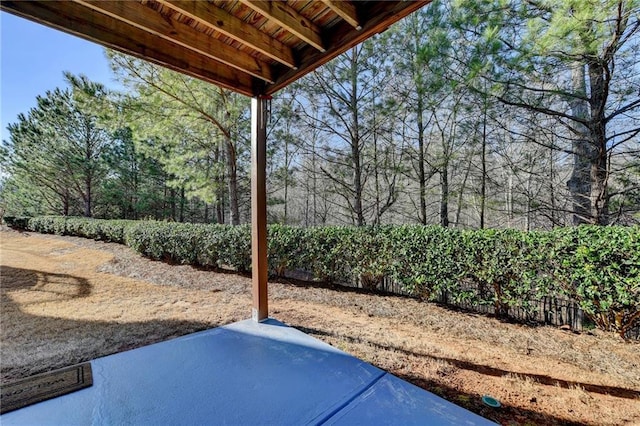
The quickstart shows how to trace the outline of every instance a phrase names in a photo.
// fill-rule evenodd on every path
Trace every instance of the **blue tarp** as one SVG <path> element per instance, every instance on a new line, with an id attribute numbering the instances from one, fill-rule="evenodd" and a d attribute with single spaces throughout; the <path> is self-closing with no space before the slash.
<path id="1" fill-rule="evenodd" d="M 286 325 L 271 319 L 261 323 L 248 320 L 97 359 L 91 362 L 94 386 L 8 413 L 0 417 L 1 425 L 83 425 L 98 424 L 121 425 L 203 425 L 207 424 L 248 425 L 363 424 L 477 425 L 494 424 L 485 419 Z"/>

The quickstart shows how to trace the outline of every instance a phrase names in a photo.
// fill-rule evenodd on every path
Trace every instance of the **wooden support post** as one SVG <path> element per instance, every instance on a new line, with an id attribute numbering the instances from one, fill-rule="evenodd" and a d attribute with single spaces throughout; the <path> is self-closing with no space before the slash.
<path id="1" fill-rule="evenodd" d="M 252 171 L 251 189 L 252 209 L 251 213 L 252 227 L 252 292 L 253 296 L 252 317 L 253 321 L 261 321 L 268 318 L 268 300 L 267 281 L 268 277 L 267 254 L 267 221 L 266 198 L 266 125 L 267 117 L 266 100 L 262 97 L 253 97 L 251 105 L 251 119 Z"/>

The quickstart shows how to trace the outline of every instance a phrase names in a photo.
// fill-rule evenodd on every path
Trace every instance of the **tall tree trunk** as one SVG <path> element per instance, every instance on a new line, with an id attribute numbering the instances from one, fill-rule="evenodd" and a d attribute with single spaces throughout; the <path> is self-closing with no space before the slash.
<path id="1" fill-rule="evenodd" d="M 310 226 L 310 220 L 309 222 L 310 212 L 310 201 L 309 196 L 310 194 L 308 189 L 308 185 L 305 185 L 305 193 L 304 222 L 304 226 L 305 228 Z"/>
<path id="2" fill-rule="evenodd" d="M 225 188 L 226 185 L 224 173 L 221 173 L 216 171 L 214 175 L 215 185 L 215 199 L 214 203 L 215 217 L 215 223 L 220 224 L 224 224 L 225 217 L 224 216 L 224 210 Z M 219 163 L 222 159 L 221 148 L 219 144 L 215 146 L 213 159 L 214 163 Z"/>
<path id="3" fill-rule="evenodd" d="M 166 217 L 167 205 L 167 191 L 168 189 L 166 183 L 166 176 L 163 176 L 162 180 L 163 190 L 162 205 L 160 213 L 156 207 L 155 216 L 155 220 L 165 219 Z"/>
<path id="4" fill-rule="evenodd" d="M 83 132 L 82 141 L 84 153 L 83 164 L 82 169 L 84 176 L 84 217 L 92 217 L 92 188 L 94 173 L 92 161 L 94 151 L 92 144 L 91 125 L 89 119 L 85 116 L 82 121 L 83 127 Z"/>
<path id="5" fill-rule="evenodd" d="M 133 176 L 133 193 L 131 199 L 131 207 L 132 219 L 137 220 L 139 219 L 139 208 L 138 204 L 139 194 L 139 173 L 138 169 L 140 169 L 136 163 L 135 170 Z"/>
<path id="6" fill-rule="evenodd" d="M 238 199 L 237 177 L 236 158 L 236 153 L 230 137 L 225 137 L 227 168 L 227 175 L 229 196 L 230 218 L 231 225 L 240 225 L 240 219 Z"/>
<path id="7" fill-rule="evenodd" d="M 351 96 L 350 103 L 353 122 L 351 151 L 353 166 L 354 202 L 354 212 L 356 216 L 356 222 L 357 226 L 365 226 L 365 221 L 363 212 L 362 201 L 363 192 L 362 183 L 362 169 L 360 151 L 359 116 L 357 95 L 358 79 L 358 67 L 357 48 L 352 49 L 351 64 Z"/>
<path id="8" fill-rule="evenodd" d="M 289 139 L 287 136 L 285 139 L 285 163 L 284 161 L 285 166 L 284 187 L 284 213 L 283 222 L 286 226 L 288 219 L 288 203 L 289 181 L 289 155 L 290 157 L 289 150 Z M 289 133 L 289 129 L 287 127 L 287 133 Z"/>
<path id="9" fill-rule="evenodd" d="M 549 149 L 550 162 L 549 163 L 549 191 L 551 211 L 551 215 L 552 229 L 556 226 L 558 222 L 557 217 L 557 209 L 555 197 L 555 182 L 554 151 L 553 147 L 550 146 Z"/>
<path id="10" fill-rule="evenodd" d="M 513 227 L 513 221 L 514 217 L 513 208 L 513 176 L 511 170 L 507 169 L 506 172 L 508 174 L 507 179 L 507 190 L 505 195 L 506 205 L 506 209 L 508 221 L 508 226 L 509 228 Z"/>
<path id="11" fill-rule="evenodd" d="M 375 218 L 372 225 L 378 225 L 380 222 L 382 212 L 380 206 L 381 202 L 380 191 L 379 172 L 378 165 L 378 153 L 377 138 L 375 111 L 374 114 L 374 119 L 373 142 L 373 155 L 374 173 L 375 195 Z"/>
<path id="12" fill-rule="evenodd" d="M 84 217 L 92 217 L 92 207 L 91 203 L 92 199 L 92 186 L 91 177 L 89 173 L 85 179 L 85 186 L 84 209 Z"/>
<path id="13" fill-rule="evenodd" d="M 447 228 L 449 224 L 448 209 L 449 185 L 448 168 L 447 164 L 445 164 L 442 169 L 440 174 L 441 180 L 441 191 L 440 214 L 440 225 Z"/>
<path id="14" fill-rule="evenodd" d="M 184 187 L 181 187 L 180 191 L 180 195 L 179 216 L 179 222 L 182 223 L 184 222 L 185 199 L 185 192 Z"/>
<path id="15" fill-rule="evenodd" d="M 224 224 L 225 219 L 224 214 L 224 209 L 223 198 L 218 198 L 218 199 L 215 205 L 216 215 L 216 223 L 220 224 Z"/>
<path id="16" fill-rule="evenodd" d="M 481 167 L 482 169 L 480 195 L 480 230 L 485 228 L 486 193 L 487 179 L 487 161 L 486 157 L 487 141 L 487 99 L 485 96 L 483 106 L 483 120 L 481 148 Z"/>
<path id="17" fill-rule="evenodd" d="M 527 180 L 527 204 L 526 221 L 526 225 L 525 230 L 530 232 L 531 228 L 532 205 L 531 187 L 532 185 L 532 174 L 529 174 Z"/>
<path id="18" fill-rule="evenodd" d="M 420 204 L 419 219 L 422 225 L 427 225 L 426 199 L 426 181 L 425 158 L 425 149 L 424 132 L 425 128 L 423 115 L 424 109 L 422 94 L 418 93 L 417 110 L 418 144 L 418 172 Z"/>
<path id="19" fill-rule="evenodd" d="M 573 167 L 571 177 L 567 184 L 573 200 L 573 225 L 592 222 L 591 217 L 591 163 L 590 158 L 592 154 L 592 145 L 589 139 L 589 129 L 584 125 L 576 122 L 575 127 L 578 134 L 574 136 L 572 143 L 573 159 Z M 583 64 L 577 62 L 572 69 L 572 84 L 575 92 L 586 97 L 585 69 Z M 573 97 L 570 103 L 573 115 L 583 119 L 587 119 L 589 114 L 587 102 Z"/>
<path id="20" fill-rule="evenodd" d="M 66 189 L 62 198 L 63 206 L 63 215 L 68 217 L 69 213 L 70 204 L 69 199 L 70 197 L 68 189 Z"/>
<path id="21" fill-rule="evenodd" d="M 471 168 L 473 159 L 473 155 L 469 155 L 469 161 L 461 185 L 457 200 L 457 204 L 455 218 L 455 226 L 460 228 L 460 220 L 462 207 L 463 197 L 466 187 L 466 185 Z"/>
<path id="22" fill-rule="evenodd" d="M 176 221 L 177 214 L 176 207 L 176 193 L 175 189 L 172 188 L 170 191 L 171 201 L 171 219 L 172 221 Z"/>
<path id="23" fill-rule="evenodd" d="M 605 77 L 608 71 L 602 62 L 591 61 L 588 67 L 591 96 L 590 101 L 592 125 L 591 131 L 592 139 L 592 148 L 590 170 L 591 189 L 590 196 L 590 210 L 592 224 L 606 225 L 608 221 L 608 198 L 607 194 L 608 172 L 608 159 L 606 141 L 606 121 L 605 117 L 606 95 L 607 91 Z"/>
<path id="24" fill-rule="evenodd" d="M 360 159 L 358 135 L 356 135 L 352 144 L 352 152 L 354 168 L 353 180 L 354 182 L 354 212 L 356 216 L 356 222 L 357 226 L 363 226 L 365 223 L 362 205 L 362 195 L 363 191 L 362 184 L 362 175 Z"/>
<path id="25" fill-rule="evenodd" d="M 92 167 L 91 165 L 92 153 L 90 149 L 90 136 L 86 128 L 85 129 L 84 141 L 85 147 L 83 172 L 84 170 L 84 217 L 91 217 L 92 213 L 92 207 L 91 203 L 92 199 Z"/>
<path id="26" fill-rule="evenodd" d="M 315 139 L 316 141 L 315 134 L 313 140 L 312 162 L 312 201 L 313 209 L 312 222 L 313 226 L 317 226 L 318 210 L 318 203 L 317 196 L 318 192 L 317 173 L 316 159 L 315 148 Z"/>

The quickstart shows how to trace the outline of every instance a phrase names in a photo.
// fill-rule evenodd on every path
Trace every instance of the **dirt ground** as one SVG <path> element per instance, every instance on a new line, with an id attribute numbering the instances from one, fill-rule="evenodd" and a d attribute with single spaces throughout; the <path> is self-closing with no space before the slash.
<path id="1" fill-rule="evenodd" d="M 288 282 L 270 283 L 270 313 L 273 317 L 501 424 L 640 424 L 640 344 L 625 342 L 614 336 L 598 332 L 578 334 L 550 327 L 534 327 L 500 322 L 492 318 L 452 310 L 404 297 L 369 294 L 350 290 Z M 170 265 L 145 259 L 124 246 L 71 237 L 58 237 L 4 230 L 0 232 L 1 296 L 1 383 L 203 329 L 219 326 L 249 317 L 251 280 L 242 275 L 199 270 L 185 265 Z M 500 410 L 482 406 L 481 395 L 490 394 L 502 403 Z"/>

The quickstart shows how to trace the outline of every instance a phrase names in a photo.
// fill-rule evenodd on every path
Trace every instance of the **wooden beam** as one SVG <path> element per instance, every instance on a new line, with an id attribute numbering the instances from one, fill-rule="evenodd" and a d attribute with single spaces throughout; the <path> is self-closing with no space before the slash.
<path id="1" fill-rule="evenodd" d="M 356 8 L 354 4 L 349 0 L 322 0 L 325 5 L 327 6 L 357 30 L 361 30 L 362 28 L 358 20 Z"/>
<path id="2" fill-rule="evenodd" d="M 299 53 L 299 70 L 291 70 L 279 75 L 275 84 L 268 85 L 263 93 L 267 95 L 272 95 L 283 88 L 344 52 L 374 35 L 383 32 L 394 23 L 431 2 L 431 0 L 421 0 L 407 1 L 398 0 L 394 1 L 386 1 L 372 2 L 365 8 L 360 8 L 362 30 L 355 32 L 349 23 L 343 21 L 334 26 L 326 35 L 325 40 L 327 48 L 324 54 L 309 46 L 305 46 Z"/>
<path id="3" fill-rule="evenodd" d="M 260 61 L 248 54 L 240 51 L 227 44 L 178 21 L 168 19 L 152 9 L 140 3 L 133 1 L 118 1 L 74 0 L 88 8 L 106 15 L 148 32 L 161 38 L 215 60 L 268 82 L 273 82 L 273 76 L 269 65 Z"/>
<path id="4" fill-rule="evenodd" d="M 176 11 L 237 41 L 273 59 L 290 68 L 297 69 L 292 49 L 249 24 L 220 8 L 206 2 L 198 1 L 172 0 L 155 0 Z"/>
<path id="5" fill-rule="evenodd" d="M 118 20 L 71 2 L 46 1 L 42 2 L 28 1 L 15 1 L 1 0 L 0 9 L 7 12 L 66 32 L 131 55 L 206 81 L 249 96 L 259 93 L 262 89 L 248 74 L 231 70 L 226 66 L 194 52 L 184 49 L 177 45 Z"/>
<path id="6" fill-rule="evenodd" d="M 301 15 L 283 1 L 240 0 L 238 1 L 254 10 L 268 19 L 272 21 L 321 52 L 326 51 L 321 37 L 321 32 L 318 26 L 308 19 Z"/>
<path id="7" fill-rule="evenodd" d="M 268 318 L 268 296 L 267 231 L 266 184 L 266 124 L 267 120 L 266 99 L 259 97 L 253 97 L 251 104 L 251 140 L 252 152 L 251 205 L 252 240 L 252 294 L 253 298 L 252 317 L 255 321 L 261 321 Z"/>

